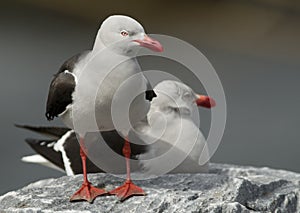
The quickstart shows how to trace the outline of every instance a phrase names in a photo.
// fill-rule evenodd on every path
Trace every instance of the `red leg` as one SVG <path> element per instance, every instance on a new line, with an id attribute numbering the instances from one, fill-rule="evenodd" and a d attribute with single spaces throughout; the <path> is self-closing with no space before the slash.
<path id="1" fill-rule="evenodd" d="M 127 178 L 124 184 L 121 186 L 109 192 L 111 194 L 116 195 L 123 201 L 132 196 L 139 195 L 145 195 L 145 193 L 142 188 L 139 187 L 132 183 L 134 182 L 131 181 L 130 172 L 130 159 L 131 151 L 130 144 L 128 141 L 128 139 L 126 139 L 125 142 L 123 149 L 123 153 L 125 157 L 126 162 Z"/>
<path id="2" fill-rule="evenodd" d="M 84 139 L 80 138 L 80 154 L 82 161 L 83 173 L 84 179 L 81 187 L 78 191 L 74 193 L 70 199 L 70 201 L 74 201 L 85 200 L 91 203 L 96 197 L 107 193 L 104 189 L 100 189 L 93 186 L 91 184 L 88 180 L 87 176 L 86 167 L 86 156 L 85 152 Z"/>

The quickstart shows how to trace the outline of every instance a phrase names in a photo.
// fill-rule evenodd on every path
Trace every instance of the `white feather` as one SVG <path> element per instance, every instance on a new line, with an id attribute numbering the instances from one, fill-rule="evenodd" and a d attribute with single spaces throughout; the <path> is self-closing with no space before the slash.
<path id="1" fill-rule="evenodd" d="M 20 159 L 23 161 L 23 162 L 37 164 L 51 168 L 59 171 L 64 172 L 64 170 L 58 167 L 50 162 L 46 159 L 40 155 L 36 154 L 37 155 L 25 156 Z"/>
<path id="2" fill-rule="evenodd" d="M 67 132 L 66 132 L 56 143 L 54 146 L 54 150 L 57 151 L 61 152 L 64 165 L 66 174 L 69 176 L 73 176 L 74 174 L 74 173 L 71 167 L 71 163 L 69 158 L 68 158 L 65 150 L 63 145 L 70 136 L 70 135 L 75 131 L 71 130 Z"/>

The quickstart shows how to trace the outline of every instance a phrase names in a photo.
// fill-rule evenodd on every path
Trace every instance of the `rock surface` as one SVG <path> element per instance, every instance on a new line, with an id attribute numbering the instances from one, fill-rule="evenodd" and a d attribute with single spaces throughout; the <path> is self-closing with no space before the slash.
<path id="1" fill-rule="evenodd" d="M 285 213 L 300 212 L 300 174 L 287 171 L 264 168 L 245 167 L 239 166 L 219 164 L 211 164 L 211 172 L 208 174 L 181 174 L 165 175 L 154 179 L 139 181 L 135 181 L 136 184 L 143 187 L 148 196 L 140 197 L 134 197 L 122 203 L 114 196 L 105 196 L 96 198 L 93 204 L 82 202 L 70 203 L 69 198 L 80 185 L 82 180 L 82 176 L 78 175 L 74 177 L 63 177 L 56 179 L 49 179 L 36 182 L 16 191 L 10 192 L 0 197 L 0 212 L 17 212 L 32 213 L 37 212 L 41 213 L 56 212 L 72 213 L 79 212 L 89 213 L 108 212 L 181 212 L 204 212 L 211 213 L 228 212 L 232 213 L 241 212 L 245 213 L 250 212 L 280 212 Z M 109 190 L 121 184 L 124 180 L 105 174 L 90 174 L 89 177 L 92 183 L 97 183 Z"/>

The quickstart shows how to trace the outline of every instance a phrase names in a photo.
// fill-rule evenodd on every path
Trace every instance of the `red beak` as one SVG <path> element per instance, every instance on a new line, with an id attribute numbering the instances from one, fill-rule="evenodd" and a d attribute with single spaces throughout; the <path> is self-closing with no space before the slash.
<path id="1" fill-rule="evenodd" d="M 145 35 L 143 40 L 133 40 L 138 43 L 139 43 L 140 46 L 145 47 L 153 51 L 159 52 L 163 52 L 163 47 L 158 41 L 151 38 L 149 36 Z"/>
<path id="2" fill-rule="evenodd" d="M 216 103 L 214 99 L 208 96 L 202 95 L 198 95 L 198 99 L 196 99 L 196 102 L 197 106 L 201 106 L 207 108 L 211 108 L 216 106 Z"/>

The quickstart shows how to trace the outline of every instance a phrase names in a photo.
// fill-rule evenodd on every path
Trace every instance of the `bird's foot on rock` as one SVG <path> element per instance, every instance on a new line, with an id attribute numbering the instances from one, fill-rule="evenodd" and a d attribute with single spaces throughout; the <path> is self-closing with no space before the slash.
<path id="1" fill-rule="evenodd" d="M 130 197 L 133 196 L 144 196 L 146 195 L 143 189 L 135 185 L 131 180 L 127 180 L 123 185 L 109 192 L 109 194 L 114 195 L 115 195 L 120 198 L 120 201 L 124 201 Z"/>
<path id="2" fill-rule="evenodd" d="M 103 189 L 97 188 L 93 186 L 88 182 L 87 183 L 83 183 L 81 187 L 78 191 L 74 193 L 70 199 L 70 201 L 80 201 L 85 200 L 91 203 L 92 203 L 94 199 L 98 196 L 103 195 L 108 193 L 107 191 Z"/>

